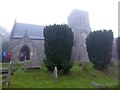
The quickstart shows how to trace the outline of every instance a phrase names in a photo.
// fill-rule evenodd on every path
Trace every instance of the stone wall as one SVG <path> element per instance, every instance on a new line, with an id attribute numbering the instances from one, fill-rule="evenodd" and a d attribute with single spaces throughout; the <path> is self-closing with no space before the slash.
<path id="1" fill-rule="evenodd" d="M 38 56 L 40 61 L 44 61 L 42 60 L 45 59 L 44 44 L 44 40 L 32 40 L 32 41 L 36 46 L 38 50 Z"/>
<path id="2" fill-rule="evenodd" d="M 30 48 L 30 53 L 32 53 L 32 55 L 30 59 L 30 60 L 34 62 L 41 63 L 41 62 L 43 59 L 45 55 L 44 54 L 44 49 L 43 51 L 44 47 L 43 49 L 44 45 L 43 47 L 44 43 L 44 40 L 30 40 L 28 36 L 26 34 L 21 40 L 19 39 L 13 39 L 15 38 L 11 39 L 12 43 L 9 43 L 12 45 L 10 46 L 15 48 L 11 48 L 10 49 L 13 53 L 13 59 L 12 60 L 16 62 L 20 61 L 19 60 L 19 57 L 21 49 L 24 45 L 28 46 L 29 50 Z"/>
<path id="3" fill-rule="evenodd" d="M 9 47 L 10 52 L 17 44 L 17 43 L 21 41 L 21 39 L 14 38 L 10 38 Z"/>

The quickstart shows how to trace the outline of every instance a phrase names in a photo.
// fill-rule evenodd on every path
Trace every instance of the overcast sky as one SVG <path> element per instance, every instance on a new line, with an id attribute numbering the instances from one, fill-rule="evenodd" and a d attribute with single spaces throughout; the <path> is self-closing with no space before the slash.
<path id="1" fill-rule="evenodd" d="M 42 25 L 47 25 L 56 23 L 57 24 L 61 24 L 66 23 L 67 25 L 67 18 L 68 16 L 72 11 L 74 9 L 84 10 L 89 12 L 89 16 L 90 24 L 92 31 L 96 30 L 105 29 L 112 29 L 114 33 L 114 37 L 117 37 L 118 35 L 118 1 L 120 0 L 0 0 L 0 26 L 4 26 L 10 32 L 13 25 L 15 19 L 20 23 L 26 23 Z"/>

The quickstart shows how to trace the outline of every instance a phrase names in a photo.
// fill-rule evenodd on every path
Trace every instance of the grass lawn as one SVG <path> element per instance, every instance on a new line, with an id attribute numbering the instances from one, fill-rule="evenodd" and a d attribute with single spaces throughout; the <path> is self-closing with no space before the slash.
<path id="1" fill-rule="evenodd" d="M 14 63 L 14 67 L 18 67 L 15 73 L 11 77 L 11 81 L 10 88 L 96 88 L 90 84 L 92 83 L 90 82 L 95 82 L 99 84 L 101 84 L 107 87 L 118 87 L 118 68 L 116 62 L 110 66 L 109 67 L 108 69 L 103 71 L 99 71 L 93 68 L 90 63 L 86 62 L 86 66 L 87 70 L 83 70 L 81 66 L 79 66 L 79 63 L 75 63 L 69 74 L 63 75 L 59 75 L 58 77 L 58 81 L 57 83 L 53 81 L 53 73 L 52 73 L 48 71 L 47 70 L 44 65 L 43 65 L 41 69 L 35 70 L 28 70 L 26 71 L 21 69 L 21 65 L 15 65 Z M 4 67 L 7 65 L 3 64 L 3 68 Z"/>

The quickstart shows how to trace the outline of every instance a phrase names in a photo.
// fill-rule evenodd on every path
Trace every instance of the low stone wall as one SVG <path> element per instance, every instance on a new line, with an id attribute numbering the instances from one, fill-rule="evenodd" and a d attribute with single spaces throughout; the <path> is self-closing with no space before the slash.
<path id="1" fill-rule="evenodd" d="M 37 61 L 29 60 L 25 60 L 24 63 L 24 69 L 28 69 L 37 68 L 41 68 L 40 63 Z"/>

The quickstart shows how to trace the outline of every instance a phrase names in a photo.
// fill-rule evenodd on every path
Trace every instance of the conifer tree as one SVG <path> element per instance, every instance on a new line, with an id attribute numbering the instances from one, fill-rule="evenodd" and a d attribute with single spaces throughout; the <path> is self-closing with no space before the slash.
<path id="1" fill-rule="evenodd" d="M 108 64 L 109 65 L 111 57 L 112 48 L 113 34 L 113 33 L 110 29 L 109 31 L 103 30 L 104 31 L 100 30 L 99 31 L 95 31 L 90 33 L 86 40 L 87 50 L 89 58 L 95 68 L 100 70 L 103 69 L 107 68 Z"/>
<path id="2" fill-rule="evenodd" d="M 53 71 L 56 66 L 58 70 L 58 71 L 62 71 L 62 73 L 64 73 L 68 72 L 71 67 L 72 69 L 73 63 L 73 61 L 71 59 L 71 55 L 73 43 L 74 36 L 73 35 L 71 28 L 69 28 L 66 24 L 62 25 L 58 25 L 54 24 L 55 25 L 46 26 L 44 29 L 44 40 L 45 40 L 44 44 L 45 50 L 46 60 L 44 60 L 45 66 L 46 66 L 48 70 Z"/>

